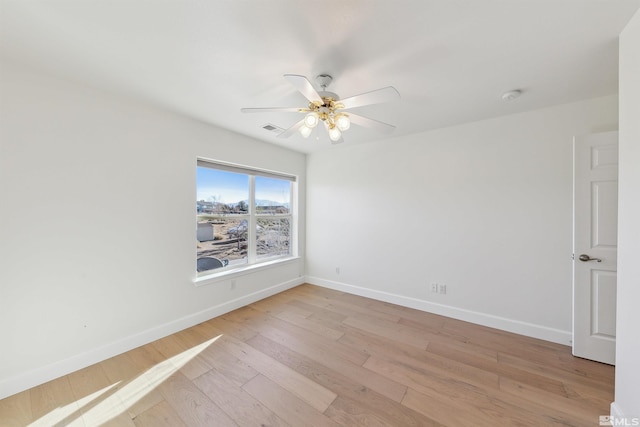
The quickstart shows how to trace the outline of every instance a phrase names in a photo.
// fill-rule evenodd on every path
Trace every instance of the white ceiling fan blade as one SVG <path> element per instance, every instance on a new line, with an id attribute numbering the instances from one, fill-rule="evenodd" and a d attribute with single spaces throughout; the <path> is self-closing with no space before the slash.
<path id="1" fill-rule="evenodd" d="M 303 119 L 297 122 L 293 125 L 277 136 L 279 138 L 287 138 L 291 136 L 299 130 L 304 124 L 304 117 Z"/>
<path id="2" fill-rule="evenodd" d="M 339 103 L 342 104 L 344 109 L 358 107 L 368 105 L 388 102 L 399 99 L 400 95 L 394 87 L 389 86 L 384 88 L 375 90 L 343 99 L 339 100 Z"/>
<path id="3" fill-rule="evenodd" d="M 311 102 L 319 102 L 321 105 L 323 102 L 321 96 L 317 92 L 313 86 L 305 76 L 290 74 L 285 74 L 284 77 L 290 83 L 307 99 Z"/>
<path id="4" fill-rule="evenodd" d="M 268 107 L 266 108 L 241 108 L 241 112 L 246 113 L 252 113 L 273 112 L 303 112 L 308 111 L 304 108 L 292 107 Z"/>
<path id="5" fill-rule="evenodd" d="M 395 126 L 382 122 L 355 114 L 349 112 L 347 114 L 352 124 L 355 124 L 364 127 L 370 128 L 378 132 L 386 134 L 392 133 L 395 130 Z"/>

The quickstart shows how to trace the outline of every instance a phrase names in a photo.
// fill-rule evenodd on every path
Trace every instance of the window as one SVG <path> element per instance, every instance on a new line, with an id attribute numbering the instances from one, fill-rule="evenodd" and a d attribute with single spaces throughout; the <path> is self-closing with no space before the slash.
<path id="1" fill-rule="evenodd" d="M 197 239 L 197 270 L 200 275 L 210 274 L 214 269 L 230 270 L 248 265 L 256 264 L 292 256 L 292 240 L 293 230 L 292 201 L 295 177 L 228 164 L 198 160 L 197 165 L 197 194 L 196 205 Z"/>

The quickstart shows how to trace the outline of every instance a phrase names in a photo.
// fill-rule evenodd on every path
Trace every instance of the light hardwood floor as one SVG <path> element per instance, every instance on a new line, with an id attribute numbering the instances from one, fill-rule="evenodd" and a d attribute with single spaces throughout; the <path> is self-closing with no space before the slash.
<path id="1" fill-rule="evenodd" d="M 608 414 L 613 395 L 614 367 L 572 357 L 569 347 L 512 334 L 382 302 L 309 285 L 303 285 L 0 401 L 0 426 L 100 426 L 326 426 L 538 426 L 553 425 L 598 426 L 599 415 Z"/>

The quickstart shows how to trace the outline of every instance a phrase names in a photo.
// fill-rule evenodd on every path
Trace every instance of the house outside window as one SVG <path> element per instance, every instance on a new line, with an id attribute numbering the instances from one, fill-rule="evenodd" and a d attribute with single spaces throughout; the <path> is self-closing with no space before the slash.
<path id="1" fill-rule="evenodd" d="M 293 257 L 293 243 L 292 238 L 294 229 L 292 204 L 295 188 L 295 177 L 288 175 L 230 164 L 199 159 L 197 163 L 197 186 L 196 209 L 197 239 L 197 268 L 198 276 L 239 269 L 247 266 Z"/>

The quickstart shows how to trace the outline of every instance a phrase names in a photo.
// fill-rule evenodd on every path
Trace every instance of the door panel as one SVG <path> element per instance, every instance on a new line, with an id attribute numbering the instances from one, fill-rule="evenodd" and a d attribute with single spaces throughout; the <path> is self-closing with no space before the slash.
<path id="1" fill-rule="evenodd" d="M 596 270 L 592 270 L 591 291 L 592 294 L 591 299 L 591 332 L 592 336 L 596 336 L 602 338 L 615 339 L 615 317 L 609 314 L 615 313 L 616 307 L 616 285 L 617 281 L 616 272 Z"/>
<path id="2" fill-rule="evenodd" d="M 574 246 L 573 297 L 573 355 L 611 364 L 615 363 L 615 348 L 617 261 L 617 215 L 618 193 L 618 153 L 617 132 L 607 132 L 574 138 Z"/>
<path id="3" fill-rule="evenodd" d="M 592 183 L 592 205 L 591 211 L 594 216 L 591 222 L 592 233 L 591 234 L 591 248 L 613 249 L 617 249 L 617 209 L 611 209 L 612 206 L 618 206 L 618 185 L 617 181 L 597 181 Z"/>

